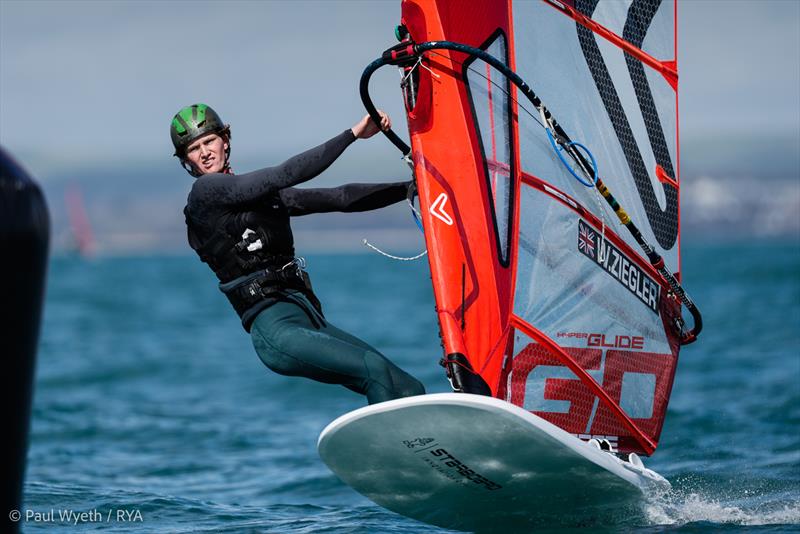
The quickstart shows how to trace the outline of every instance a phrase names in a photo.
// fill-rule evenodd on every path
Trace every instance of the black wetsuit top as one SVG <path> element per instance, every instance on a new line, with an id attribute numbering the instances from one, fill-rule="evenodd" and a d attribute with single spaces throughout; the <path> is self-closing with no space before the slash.
<path id="1" fill-rule="evenodd" d="M 381 208 L 405 199 L 410 182 L 375 184 L 354 183 L 332 188 L 310 188 L 300 189 L 292 187 L 312 179 L 333 163 L 356 138 L 350 129 L 324 143 L 293 157 L 279 165 L 240 175 L 214 173 L 201 176 L 196 180 L 188 197 L 185 210 L 189 244 L 197 252 L 221 226 L 232 236 L 241 236 L 246 229 L 261 228 L 266 231 L 267 242 L 264 248 L 279 261 L 294 257 L 293 235 L 290 226 L 290 217 L 325 212 L 357 212 Z M 249 332 L 250 324 L 259 311 L 270 305 L 275 300 L 266 298 L 241 315 L 245 329 Z M 249 273 L 232 273 L 212 266 L 221 282 L 228 282 L 235 278 Z"/>

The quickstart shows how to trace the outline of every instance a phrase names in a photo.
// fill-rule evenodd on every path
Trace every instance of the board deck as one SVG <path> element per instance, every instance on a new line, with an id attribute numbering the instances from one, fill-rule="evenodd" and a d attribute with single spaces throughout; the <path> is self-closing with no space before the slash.
<path id="1" fill-rule="evenodd" d="M 639 514 L 645 491 L 670 487 L 665 478 L 639 464 L 634 465 L 583 441 L 525 410 L 499 399 L 467 394 L 443 393 L 406 398 L 364 407 L 339 417 L 324 429 L 318 440 L 318 450 L 322 459 L 339 478 L 354 489 L 385 508 L 420 521 L 450 529 L 477 531 L 540 526 L 613 524 Z"/>

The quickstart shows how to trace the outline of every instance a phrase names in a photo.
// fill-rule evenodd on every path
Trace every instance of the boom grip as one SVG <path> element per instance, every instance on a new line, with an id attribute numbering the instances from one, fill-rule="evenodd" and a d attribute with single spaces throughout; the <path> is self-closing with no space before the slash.
<path id="1" fill-rule="evenodd" d="M 359 87 L 361 99 L 368 113 L 374 122 L 379 125 L 381 121 L 380 116 L 369 95 L 369 82 L 372 75 L 377 69 L 391 62 L 391 60 L 382 56 L 368 65 L 362 74 Z M 391 128 L 382 132 L 406 157 L 411 152 L 411 148 L 404 142 L 399 137 Z"/>

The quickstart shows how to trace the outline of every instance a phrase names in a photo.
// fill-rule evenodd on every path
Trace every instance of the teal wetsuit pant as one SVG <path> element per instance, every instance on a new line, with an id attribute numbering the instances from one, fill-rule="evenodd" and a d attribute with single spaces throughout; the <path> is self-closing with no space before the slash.
<path id="1" fill-rule="evenodd" d="M 251 336 L 256 352 L 265 365 L 277 373 L 289 376 L 299 376 L 330 384 L 340 384 L 358 393 L 366 395 L 369 404 L 425 393 L 424 386 L 416 379 L 395 365 L 370 345 L 330 324 L 300 292 L 287 292 L 284 297 L 259 313 L 251 326 Z"/>

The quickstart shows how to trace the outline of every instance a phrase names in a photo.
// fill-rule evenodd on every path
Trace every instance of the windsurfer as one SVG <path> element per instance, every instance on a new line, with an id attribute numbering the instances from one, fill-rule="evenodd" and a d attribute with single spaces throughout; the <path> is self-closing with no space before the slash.
<path id="1" fill-rule="evenodd" d="M 321 304 L 313 292 L 303 259 L 295 257 L 290 217 L 325 212 L 354 212 L 378 209 L 405 199 L 410 182 L 375 184 L 348 184 L 333 188 L 299 189 L 293 187 L 317 176 L 336 160 L 355 139 L 366 139 L 390 127 L 390 118 L 384 113 L 379 127 L 367 115 L 351 128 L 318 146 L 291 158 L 279 165 L 240 175 L 233 174 L 230 164 L 230 129 L 208 105 L 197 104 L 181 109 L 173 118 L 170 130 L 175 152 L 185 170 L 196 178 L 184 209 L 190 245 L 219 278 L 220 286 L 241 318 L 245 330 L 250 332 L 256 352 L 265 365 L 279 374 L 305 377 L 324 383 L 339 384 L 366 396 L 369 404 L 425 393 L 423 385 L 364 341 L 335 327 L 323 316 Z"/>

